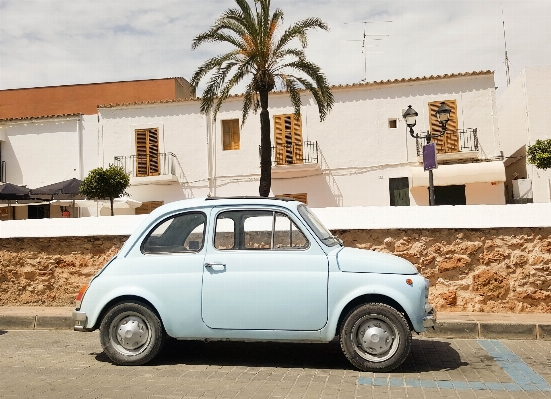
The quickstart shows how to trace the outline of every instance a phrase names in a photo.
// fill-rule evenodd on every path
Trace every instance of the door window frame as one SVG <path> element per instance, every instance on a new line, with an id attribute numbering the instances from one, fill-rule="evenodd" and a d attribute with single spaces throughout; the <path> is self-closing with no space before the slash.
<path id="1" fill-rule="evenodd" d="M 212 208 L 211 219 L 213 221 L 212 234 L 210 241 L 210 246 L 219 253 L 242 252 L 247 252 L 249 253 L 265 251 L 279 251 L 283 252 L 290 251 L 295 252 L 300 251 L 305 252 L 312 248 L 313 237 L 311 237 L 306 226 L 305 226 L 285 208 L 249 207 L 220 207 L 220 208 Z M 272 217 L 275 219 L 277 213 L 280 213 L 288 217 L 305 238 L 308 244 L 306 247 L 300 248 L 273 248 L 273 239 L 274 225 L 272 222 L 272 244 L 270 249 L 233 248 L 231 249 L 219 249 L 215 247 L 215 242 L 217 229 L 218 218 L 222 213 L 229 212 L 248 212 L 250 211 L 267 211 L 272 213 Z M 242 227 L 234 227 L 234 238 L 237 230 L 240 235 L 245 233 Z"/>

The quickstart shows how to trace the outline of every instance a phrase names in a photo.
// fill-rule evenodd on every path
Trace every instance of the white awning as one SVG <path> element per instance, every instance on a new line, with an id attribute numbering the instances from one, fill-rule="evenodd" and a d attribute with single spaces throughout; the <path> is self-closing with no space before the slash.
<path id="1" fill-rule="evenodd" d="M 502 182 L 506 181 L 505 172 L 505 168 L 502 162 L 497 161 L 493 162 L 485 162 L 447 165 L 440 165 L 437 169 L 433 170 L 434 186 L 462 185 L 472 183 L 479 183 Z M 415 166 L 411 168 L 412 179 L 410 187 L 429 187 L 429 172 L 424 170 L 422 166 Z"/>

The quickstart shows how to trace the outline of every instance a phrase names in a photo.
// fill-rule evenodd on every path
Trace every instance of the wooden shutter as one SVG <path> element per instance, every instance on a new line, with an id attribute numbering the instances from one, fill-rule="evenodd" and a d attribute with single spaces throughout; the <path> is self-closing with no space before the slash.
<path id="1" fill-rule="evenodd" d="M 157 128 L 151 128 L 149 129 L 138 129 L 135 131 L 136 137 L 136 176 L 140 177 L 145 176 L 152 176 L 160 174 L 160 167 L 159 160 L 160 156 L 159 151 L 159 136 Z"/>
<path id="2" fill-rule="evenodd" d="M 456 100 L 447 100 L 444 101 L 447 106 L 451 108 L 450 118 L 446 126 L 446 134 L 442 136 L 433 139 L 432 141 L 436 143 L 437 153 L 448 153 L 459 152 L 458 122 L 457 115 L 457 109 Z M 436 115 L 436 111 L 440 106 L 442 101 L 429 102 L 429 112 L 430 130 L 431 134 L 438 134 L 442 132 L 442 127 Z"/>
<path id="3" fill-rule="evenodd" d="M 164 204 L 164 201 L 150 201 L 148 202 L 143 202 L 141 206 L 135 209 L 135 213 L 136 215 L 147 214 L 151 213 L 154 210 Z"/>
<path id="4" fill-rule="evenodd" d="M 222 121 L 223 148 L 223 150 L 236 150 L 240 149 L 240 142 L 239 119 L 234 119 L 232 120 L 226 120 Z"/>
<path id="5" fill-rule="evenodd" d="M 292 113 L 288 115 L 278 115 L 274 116 L 274 139 L 276 150 L 276 162 L 278 165 L 285 164 L 299 164 L 303 163 L 303 153 L 302 130 L 301 118 L 296 118 Z"/>
<path id="6" fill-rule="evenodd" d="M 291 198 L 297 201 L 299 201 L 305 204 L 307 204 L 307 193 L 296 193 L 294 194 L 283 194 L 277 195 L 274 197 L 279 198 Z"/>

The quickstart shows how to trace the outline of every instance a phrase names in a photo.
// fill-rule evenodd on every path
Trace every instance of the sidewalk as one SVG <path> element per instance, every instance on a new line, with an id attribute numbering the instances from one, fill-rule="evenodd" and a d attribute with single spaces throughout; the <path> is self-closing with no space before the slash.
<path id="1" fill-rule="evenodd" d="M 428 337 L 476 339 L 480 338 L 489 339 L 531 339 L 551 340 L 551 314 L 521 314 L 454 312 L 439 312 L 437 316 L 437 325 L 434 330 L 430 329 L 421 335 Z M 74 325 L 72 318 L 73 307 L 0 307 L 0 330 L 33 330 L 72 329 Z"/>

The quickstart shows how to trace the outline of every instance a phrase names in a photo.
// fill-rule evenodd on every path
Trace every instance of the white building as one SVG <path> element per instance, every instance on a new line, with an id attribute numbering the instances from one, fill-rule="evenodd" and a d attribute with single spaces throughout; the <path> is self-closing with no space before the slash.
<path id="1" fill-rule="evenodd" d="M 423 171 L 422 160 L 417 154 L 421 144 L 408 134 L 402 114 L 410 104 L 419 114 L 414 132 L 439 131 L 440 126 L 435 120 L 434 111 L 443 100 L 453 109 L 447 135 L 437 139 L 439 168 L 434 171 L 437 204 L 505 204 L 505 173 L 501 156 L 501 141 L 497 126 L 497 113 L 493 72 L 486 71 L 332 87 L 335 105 L 324 122 L 320 122 L 316 104 L 308 93 L 304 93 L 300 120 L 294 120 L 292 107 L 287 93 L 273 93 L 269 96 L 273 152 L 272 195 L 293 195 L 314 207 L 351 206 L 428 205 L 428 173 Z M 252 113 L 241 128 L 241 96 L 233 96 L 223 106 L 215 120 L 199 113 L 199 99 L 179 99 L 167 101 L 101 105 L 97 115 L 68 115 L 46 118 L 27 118 L 0 121 L 1 159 L 7 166 L 7 181 L 32 188 L 73 177 L 82 178 L 93 168 L 114 163 L 123 166 L 131 176 L 130 192 L 133 199 L 144 202 L 145 209 L 152 209 L 160 203 L 191 197 L 215 196 L 258 195 L 260 127 L 259 116 Z"/>
<path id="2" fill-rule="evenodd" d="M 503 141 L 503 150 L 506 157 L 505 161 L 507 178 L 507 201 L 512 202 L 551 202 L 551 171 L 543 171 L 526 162 L 526 147 L 535 143 L 538 139 L 543 140 L 551 138 L 551 113 L 547 112 L 546 107 L 551 102 L 551 66 L 525 68 L 511 83 L 500 96 L 497 101 L 498 105 L 499 127 Z"/>

